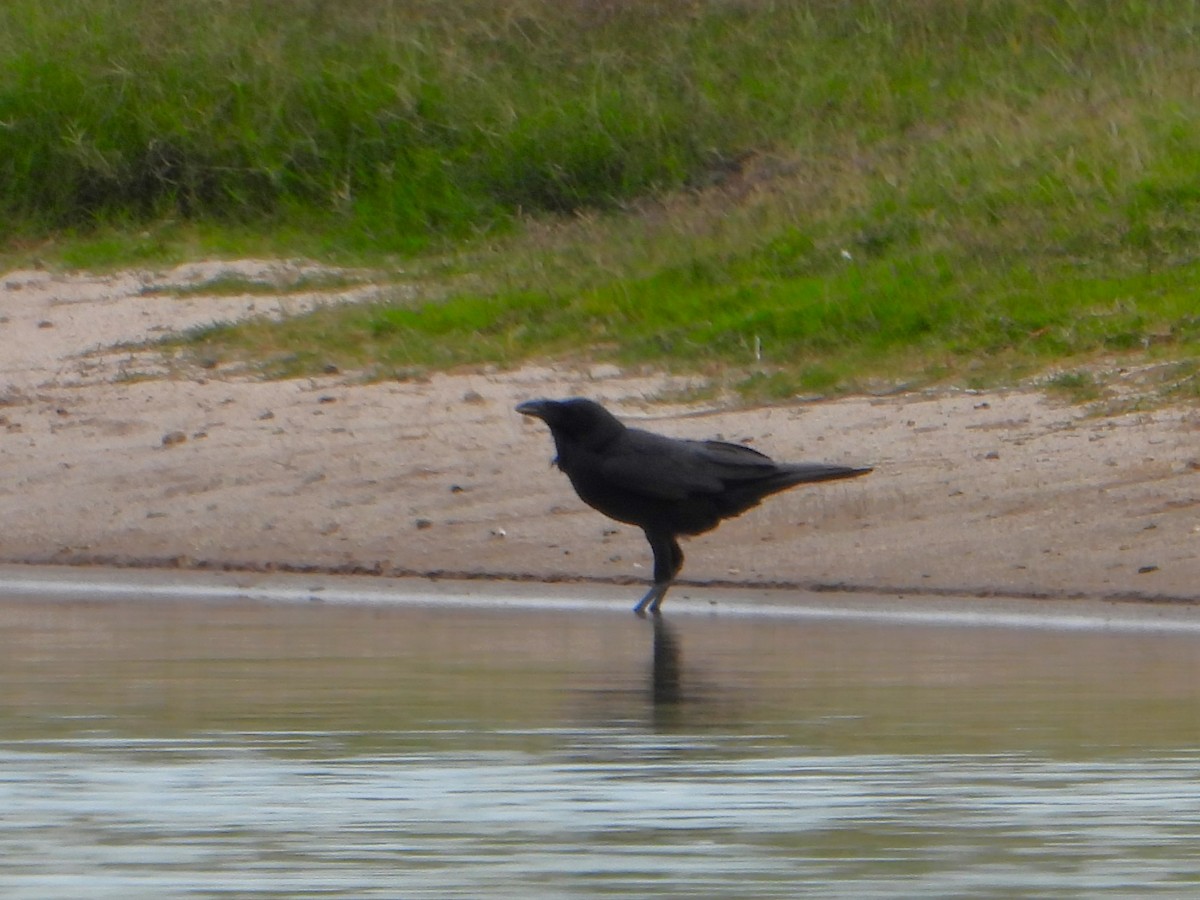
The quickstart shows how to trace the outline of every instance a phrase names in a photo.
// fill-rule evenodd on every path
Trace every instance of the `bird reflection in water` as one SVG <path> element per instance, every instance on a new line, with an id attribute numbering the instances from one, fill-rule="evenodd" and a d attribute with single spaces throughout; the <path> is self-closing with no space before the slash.
<path id="1" fill-rule="evenodd" d="M 684 699 L 681 680 L 681 650 L 678 637 L 661 615 L 653 615 L 653 654 L 651 686 L 651 696 L 655 706 L 671 706 L 681 704 Z"/>

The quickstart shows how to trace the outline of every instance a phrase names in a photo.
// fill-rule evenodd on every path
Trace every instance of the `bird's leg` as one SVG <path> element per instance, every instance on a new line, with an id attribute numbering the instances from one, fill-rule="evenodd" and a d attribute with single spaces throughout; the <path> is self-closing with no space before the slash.
<path id="1" fill-rule="evenodd" d="M 645 535 L 651 546 L 654 558 L 654 584 L 635 606 L 634 612 L 639 615 L 644 615 L 647 610 L 653 614 L 658 614 L 664 598 L 671 584 L 683 565 L 683 553 L 676 539 L 670 533 L 651 532 L 647 530 Z"/>
<path id="2" fill-rule="evenodd" d="M 666 584 L 651 603 L 649 609 L 652 614 L 658 614 L 666 593 L 667 589 L 677 576 L 683 565 L 684 557 L 682 550 L 677 540 L 672 535 L 668 540 L 668 548 L 670 552 L 670 575 Z"/>
<path id="3" fill-rule="evenodd" d="M 669 587 L 669 583 L 661 585 L 656 582 L 639 601 L 634 608 L 634 612 L 638 615 L 644 617 L 648 608 L 652 613 L 657 614 L 661 605 L 662 599 Z"/>

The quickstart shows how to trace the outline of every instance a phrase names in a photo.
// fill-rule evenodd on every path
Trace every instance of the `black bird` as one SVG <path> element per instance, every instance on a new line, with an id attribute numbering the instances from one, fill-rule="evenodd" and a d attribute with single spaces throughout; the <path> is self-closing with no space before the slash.
<path id="1" fill-rule="evenodd" d="M 549 427 L 557 449 L 556 465 L 567 475 L 581 500 L 614 520 L 642 528 L 654 554 L 654 583 L 634 608 L 636 613 L 658 612 L 668 588 L 681 570 L 684 558 L 676 536 L 701 534 L 759 504 L 764 497 L 802 483 L 854 477 L 868 473 L 872 468 L 810 463 L 777 463 L 762 453 L 742 445 L 716 441 L 680 440 L 626 426 L 599 404 L 585 397 L 560 400 L 534 399 L 516 406 L 517 412 L 542 419 Z"/>

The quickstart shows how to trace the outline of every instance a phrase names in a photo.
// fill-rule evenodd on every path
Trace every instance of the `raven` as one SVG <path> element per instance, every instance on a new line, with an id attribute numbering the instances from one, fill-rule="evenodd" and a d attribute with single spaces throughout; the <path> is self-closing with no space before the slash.
<path id="1" fill-rule="evenodd" d="M 681 569 L 684 558 L 676 536 L 701 534 L 715 528 L 723 519 L 736 516 L 757 505 L 766 496 L 803 483 L 855 477 L 872 471 L 871 467 L 855 467 L 817 463 L 778 464 L 764 454 L 743 445 L 711 440 L 701 441 L 676 439 L 626 426 L 598 403 L 585 397 L 562 400 L 536 399 L 519 404 L 515 411 L 544 420 L 551 432 L 558 453 L 554 463 L 565 473 L 581 500 L 612 519 L 642 528 L 654 555 L 654 583 L 633 611 L 658 613 L 666 592 Z"/>

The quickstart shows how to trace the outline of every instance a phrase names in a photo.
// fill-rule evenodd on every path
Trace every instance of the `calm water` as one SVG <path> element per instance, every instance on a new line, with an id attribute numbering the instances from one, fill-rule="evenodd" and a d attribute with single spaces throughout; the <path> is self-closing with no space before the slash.
<path id="1" fill-rule="evenodd" d="M 1200 895 L 1200 635 L 947 626 L 875 621 L 793 620 L 683 612 L 657 627 L 628 613 L 240 601 L 160 601 L 108 599 L 0 601 L 0 895 L 6 898 L 365 897 L 1192 897 Z"/>

